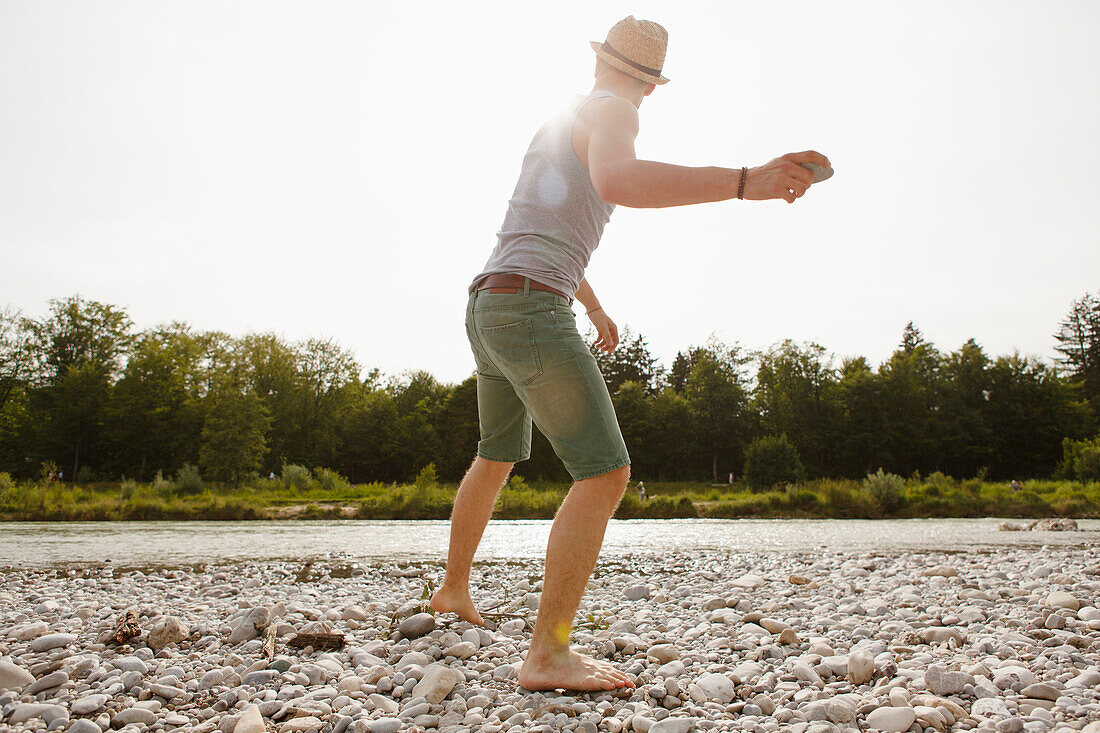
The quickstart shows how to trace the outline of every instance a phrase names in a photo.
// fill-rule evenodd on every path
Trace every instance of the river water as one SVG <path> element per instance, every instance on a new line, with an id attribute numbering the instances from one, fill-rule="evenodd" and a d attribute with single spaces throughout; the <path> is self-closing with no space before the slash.
<path id="1" fill-rule="evenodd" d="M 447 548 L 449 523 L 444 521 L 317 520 L 313 521 L 190 522 L 0 523 L 0 568 L 37 568 L 69 565 L 176 566 L 256 560 L 345 558 L 352 561 L 444 560 Z M 879 552 L 993 550 L 999 547 L 1100 546 L 1100 520 L 1079 520 L 1080 532 L 998 532 L 999 519 L 825 520 L 694 520 L 611 520 L 606 535 L 601 558 L 709 551 L 738 552 Z M 528 560 L 542 558 L 552 522 L 546 520 L 493 521 L 487 529 L 477 556 L 479 560 Z"/>

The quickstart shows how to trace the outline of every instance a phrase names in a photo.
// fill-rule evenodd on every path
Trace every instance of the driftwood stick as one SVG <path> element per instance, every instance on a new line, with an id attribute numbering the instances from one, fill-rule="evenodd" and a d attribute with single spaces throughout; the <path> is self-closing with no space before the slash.
<path id="1" fill-rule="evenodd" d="M 264 629 L 263 634 L 262 651 L 268 660 L 273 660 L 275 653 L 275 647 L 277 631 L 275 624 L 271 624 Z"/>
<path id="2" fill-rule="evenodd" d="M 335 633 L 298 633 L 288 642 L 288 646 L 299 648 L 312 647 L 316 649 L 338 649 L 343 647 L 345 642 L 343 634 Z"/>

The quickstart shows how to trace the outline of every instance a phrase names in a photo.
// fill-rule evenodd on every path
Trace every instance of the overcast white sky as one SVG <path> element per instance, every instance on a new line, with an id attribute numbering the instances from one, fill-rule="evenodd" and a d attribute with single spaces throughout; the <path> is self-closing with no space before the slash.
<path id="1" fill-rule="evenodd" d="M 427 369 L 446 381 L 459 381 L 474 369 L 462 325 L 466 287 L 490 253 L 527 144 L 542 120 L 591 86 L 594 57 L 587 44 L 628 13 L 660 22 L 671 32 L 664 85 L 642 104 L 638 156 L 691 165 L 755 166 L 785 152 L 814 148 L 831 157 L 837 174 L 795 203 L 729 202 L 670 210 L 616 210 L 590 266 L 588 277 L 613 319 L 642 333 L 667 366 L 677 351 L 716 335 L 758 349 L 784 338 L 816 341 L 836 354 L 885 359 L 911 319 L 941 348 L 954 349 L 972 335 L 994 355 L 1013 351 L 1053 357 L 1053 333 L 1075 297 L 1100 289 L 1100 2 L 773 2 L 324 2 L 56 2 L 0 0 L 0 302 L 41 316 L 49 299 L 77 294 L 126 307 L 139 328 L 174 319 L 233 333 L 274 330 L 290 339 L 330 336 L 354 351 L 366 369 Z"/>

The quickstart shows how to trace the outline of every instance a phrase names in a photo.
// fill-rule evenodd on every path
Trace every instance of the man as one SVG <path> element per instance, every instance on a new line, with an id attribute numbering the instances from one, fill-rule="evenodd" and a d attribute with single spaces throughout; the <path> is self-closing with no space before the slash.
<path id="1" fill-rule="evenodd" d="M 596 347 L 611 352 L 619 342 L 617 328 L 584 278 L 584 270 L 615 205 L 665 207 L 740 198 L 758 200 L 781 198 L 792 203 L 809 189 L 813 174 L 800 163 L 830 164 L 816 152 L 789 154 L 756 168 L 685 167 L 637 159 L 633 144 L 639 128 L 638 109 L 644 97 L 669 80 L 661 75 L 668 35 L 659 24 L 627 17 L 614 26 L 603 43 L 592 42 L 597 58 L 594 88 L 538 130 L 527 153 L 498 241 L 483 271 L 471 284 L 465 324 L 476 362 L 480 432 L 479 452 L 458 490 L 453 507 L 446 578 L 430 603 L 437 612 L 454 612 L 473 624 L 484 623 L 468 592 L 471 563 L 499 491 L 516 461 L 529 458 L 532 419 L 549 441 L 575 481 L 556 516 L 549 537 L 541 599 L 531 643 L 518 677 L 525 689 L 595 690 L 634 686 L 630 678 L 612 665 L 570 650 L 569 635 L 576 610 L 599 553 L 606 526 L 627 487 L 630 462 L 604 381 L 593 357 L 579 335 L 571 307 L 575 295 L 598 332 Z"/>

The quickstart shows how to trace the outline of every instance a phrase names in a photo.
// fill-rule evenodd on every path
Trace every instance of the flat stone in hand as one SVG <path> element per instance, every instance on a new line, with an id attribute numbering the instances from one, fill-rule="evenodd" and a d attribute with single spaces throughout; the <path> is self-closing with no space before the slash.
<path id="1" fill-rule="evenodd" d="M 814 176 L 812 183 L 815 184 L 827 180 L 835 173 L 831 167 L 826 167 L 813 163 L 803 163 L 802 166 L 813 172 Z"/>

